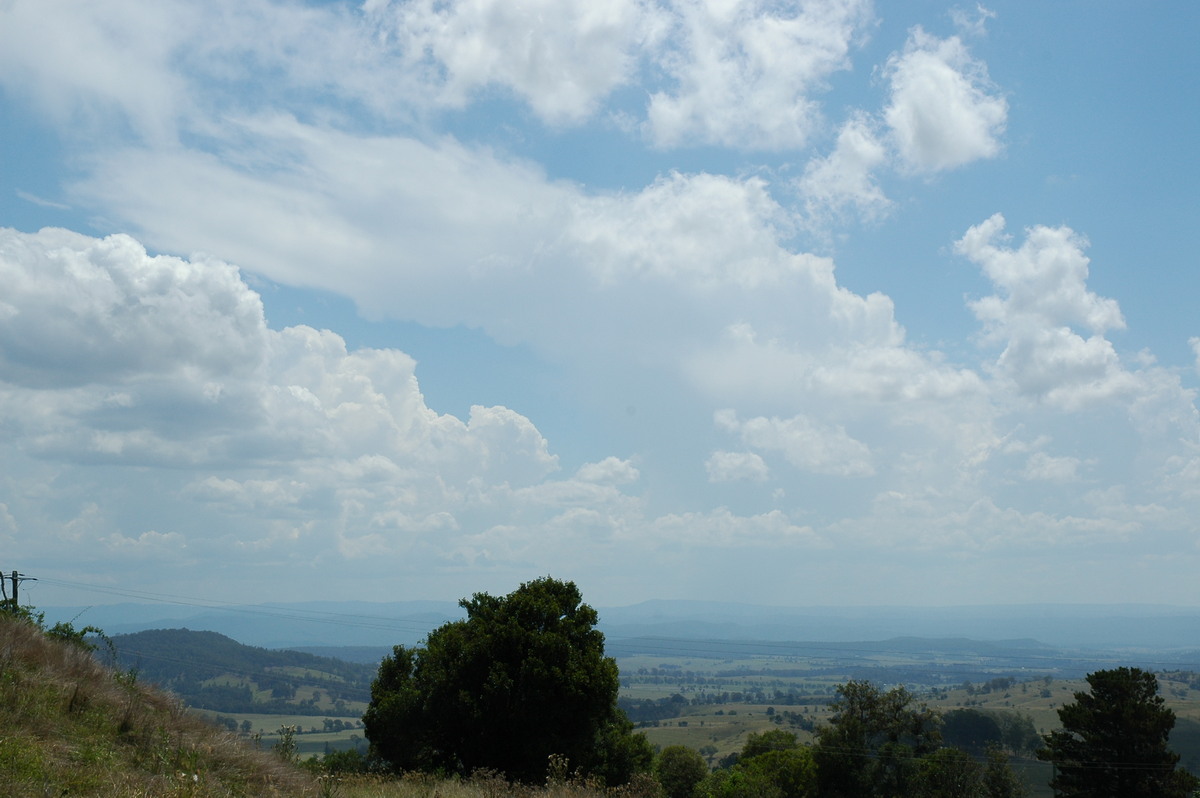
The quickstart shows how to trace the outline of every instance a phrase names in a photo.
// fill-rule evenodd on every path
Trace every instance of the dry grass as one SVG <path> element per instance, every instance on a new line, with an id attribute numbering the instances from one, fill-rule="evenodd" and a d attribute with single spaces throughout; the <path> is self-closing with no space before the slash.
<path id="1" fill-rule="evenodd" d="M 269 752 L 256 750 L 229 734 L 187 713 L 177 699 L 138 683 L 134 677 L 105 668 L 84 648 L 45 637 L 35 625 L 0 613 L 0 792 L 7 796 L 84 795 L 99 796 L 191 796 L 197 798 L 225 798 L 231 796 L 319 796 L 322 787 L 308 775 Z"/>
<path id="2" fill-rule="evenodd" d="M 636 777 L 628 786 L 606 789 L 593 782 L 581 779 L 552 782 L 543 787 L 508 783 L 501 775 L 492 773 L 478 773 L 466 780 L 445 779 L 425 774 L 411 773 L 398 778 L 362 776 L 329 779 L 324 786 L 326 795 L 342 798 L 659 798 L 661 793 L 657 782 L 649 777 Z"/>

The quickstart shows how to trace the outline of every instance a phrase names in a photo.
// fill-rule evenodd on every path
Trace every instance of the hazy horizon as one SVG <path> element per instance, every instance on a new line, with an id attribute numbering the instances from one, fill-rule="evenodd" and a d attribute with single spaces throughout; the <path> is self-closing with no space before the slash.
<path id="1" fill-rule="evenodd" d="M 624 607 L 597 606 L 600 627 L 613 642 L 634 640 L 693 641 L 864 642 L 908 639 L 981 641 L 1013 644 L 1026 640 L 1054 648 L 1152 649 L 1162 652 L 1200 652 L 1200 608 L 1142 605 L 999 605 L 960 607 L 773 607 L 695 600 L 652 600 Z M 430 630 L 465 615 L 456 602 L 419 600 L 400 602 L 318 601 L 240 606 L 129 603 L 86 606 L 40 607 L 50 623 L 61 621 L 98 625 L 111 635 L 161 628 L 181 628 L 216 631 L 245 643 L 277 648 L 301 646 L 384 646 L 418 644 Z"/>

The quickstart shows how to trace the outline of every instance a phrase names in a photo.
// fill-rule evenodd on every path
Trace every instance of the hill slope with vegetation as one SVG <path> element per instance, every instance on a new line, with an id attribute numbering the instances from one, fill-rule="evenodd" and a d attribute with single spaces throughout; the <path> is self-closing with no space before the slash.
<path id="1" fill-rule="evenodd" d="M 362 707 L 369 698 L 370 686 L 379 664 L 367 665 L 288 650 L 273 650 L 244 645 L 216 632 L 181 629 L 162 629 L 115 636 L 111 638 L 120 668 L 137 672 L 141 680 L 153 682 L 177 694 L 191 707 L 229 713 L 304 714 L 355 717 L 361 715 Z"/>
<path id="2" fill-rule="evenodd" d="M 0 608 L 0 779 L 0 794 L 17 798 L 51 795 L 85 795 L 100 798 L 158 797 L 221 798 L 332 796 L 343 798 L 499 798 L 510 795 L 537 798 L 652 798 L 658 788 L 607 790 L 558 774 L 541 789 L 512 785 L 496 773 L 482 773 L 463 781 L 414 772 L 401 777 L 323 773 L 322 767 L 297 768 L 293 751 L 262 750 L 190 713 L 179 699 L 146 683 L 129 671 L 115 670 L 100 663 L 78 633 L 51 637 L 22 609 L 19 616 Z M 98 658 L 109 658 L 102 647 Z"/>
<path id="3" fill-rule="evenodd" d="M 298 796 L 318 794 L 315 781 L 268 751 L 260 751 L 188 713 L 179 700 L 140 682 L 130 673 L 106 668 L 78 641 L 52 639 L 31 621 L 0 611 L 0 783 L 0 792 L 9 796 L 58 795 L 119 796 Z"/>

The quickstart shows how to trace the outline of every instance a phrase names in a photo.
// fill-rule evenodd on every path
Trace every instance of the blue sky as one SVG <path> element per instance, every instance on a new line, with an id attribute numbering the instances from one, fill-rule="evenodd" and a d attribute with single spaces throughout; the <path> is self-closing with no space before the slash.
<path id="1" fill-rule="evenodd" d="M 95 588 L 229 601 L 455 598 L 548 574 L 577 581 L 592 603 L 614 606 L 654 598 L 704 598 L 784 605 L 1099 602 L 1197 604 L 1193 575 L 1200 564 L 1200 423 L 1196 401 L 1200 325 L 1191 307 L 1200 287 L 1191 237 L 1198 211 L 1199 69 L 1194 4 L 766 2 L 762 0 L 235 2 L 14 2 L 0 8 L 0 536 L 6 563 L 35 577 L 44 604 L 112 600 Z"/>

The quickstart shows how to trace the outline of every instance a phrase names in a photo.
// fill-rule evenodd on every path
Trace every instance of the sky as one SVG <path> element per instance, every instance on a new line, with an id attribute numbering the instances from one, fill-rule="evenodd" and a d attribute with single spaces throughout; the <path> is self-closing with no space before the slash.
<path id="1" fill-rule="evenodd" d="M 0 13 L 0 569 L 37 577 L 22 593 L 46 605 L 139 599 L 239 602 L 454 599 L 547 575 L 575 581 L 593 606 L 621 606 L 656 598 L 721 600 L 784 606 L 1137 603 L 1197 606 L 1200 563 L 1200 327 L 1195 226 L 1199 212 L 1200 4 L 993 1 L 988 3 L 728 0 L 207 0 L 4 0 Z"/>

